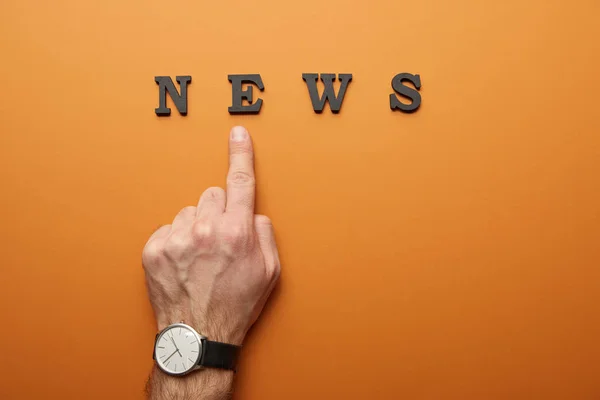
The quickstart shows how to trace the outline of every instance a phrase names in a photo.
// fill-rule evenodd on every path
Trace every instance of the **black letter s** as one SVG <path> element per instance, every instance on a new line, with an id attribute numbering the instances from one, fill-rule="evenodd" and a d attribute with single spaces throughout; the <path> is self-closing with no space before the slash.
<path id="1" fill-rule="evenodd" d="M 412 104 L 405 104 L 399 101 L 394 93 L 390 94 L 390 107 L 392 110 L 397 109 L 407 113 L 413 112 L 418 109 L 421 103 L 421 97 L 418 91 L 420 89 L 421 85 L 420 75 L 413 75 L 409 73 L 399 73 L 391 80 L 392 87 L 395 92 L 411 100 Z M 403 85 L 403 81 L 408 81 L 412 83 L 417 90 L 415 90 L 407 86 Z"/>

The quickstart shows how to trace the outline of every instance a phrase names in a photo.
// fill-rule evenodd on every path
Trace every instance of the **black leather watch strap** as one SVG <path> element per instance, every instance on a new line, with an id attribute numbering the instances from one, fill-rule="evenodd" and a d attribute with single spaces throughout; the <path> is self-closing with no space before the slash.
<path id="1" fill-rule="evenodd" d="M 202 356 L 200 359 L 199 365 L 210 368 L 218 368 L 236 371 L 237 361 L 241 347 L 239 346 L 202 339 Z"/>

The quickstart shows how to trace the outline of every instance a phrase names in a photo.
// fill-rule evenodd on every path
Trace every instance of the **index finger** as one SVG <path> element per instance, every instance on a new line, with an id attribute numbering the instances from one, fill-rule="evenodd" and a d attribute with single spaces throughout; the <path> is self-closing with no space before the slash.
<path id="1" fill-rule="evenodd" d="M 226 213 L 239 213 L 253 216 L 254 212 L 255 182 L 253 158 L 254 158 L 251 138 L 246 129 L 240 126 L 236 126 L 230 131 L 229 150 L 229 170 L 227 178 L 227 190 Z"/>

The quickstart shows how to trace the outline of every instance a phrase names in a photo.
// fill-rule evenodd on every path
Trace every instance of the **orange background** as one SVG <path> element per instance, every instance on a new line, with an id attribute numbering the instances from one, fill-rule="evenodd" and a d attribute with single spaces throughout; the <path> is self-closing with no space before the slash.
<path id="1" fill-rule="evenodd" d="M 2 269 L 0 395 L 2 399 L 140 399 L 149 370 L 155 327 L 145 290 L 140 251 L 153 230 L 171 220 L 182 207 L 195 204 L 205 187 L 224 184 L 227 165 L 227 136 L 231 125 L 244 124 L 254 136 L 258 179 L 257 212 L 269 215 L 275 223 L 283 270 L 277 291 L 246 345 L 236 387 L 236 399 L 600 399 L 600 131 L 598 94 L 600 90 L 600 4 L 596 1 L 302 1 L 54 1 L 3 1 L 0 7 L 1 58 L 0 231 Z M 313 113 L 302 72 L 354 73 L 340 115 Z M 230 117 L 231 87 L 226 74 L 260 73 L 265 85 L 261 115 Z M 188 116 L 157 117 L 158 91 L 154 75 L 191 75 Z M 421 74 L 423 105 L 414 115 L 389 110 L 390 79 L 400 71 Z"/>

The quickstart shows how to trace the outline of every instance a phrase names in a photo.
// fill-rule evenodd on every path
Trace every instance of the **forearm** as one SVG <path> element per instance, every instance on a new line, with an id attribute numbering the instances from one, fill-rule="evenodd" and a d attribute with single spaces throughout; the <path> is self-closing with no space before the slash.
<path id="1" fill-rule="evenodd" d="M 161 371 L 155 366 L 152 372 L 146 388 L 147 394 L 149 400 L 227 400 L 231 399 L 234 373 L 231 371 L 215 369 L 206 369 L 199 371 L 193 372 L 183 377 L 176 377 L 168 375 Z"/>

